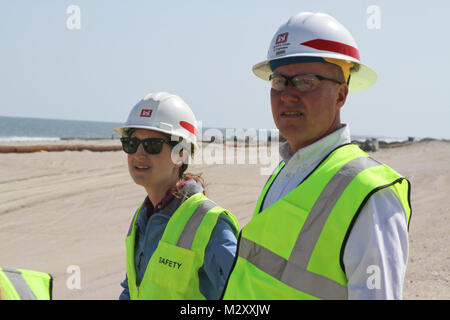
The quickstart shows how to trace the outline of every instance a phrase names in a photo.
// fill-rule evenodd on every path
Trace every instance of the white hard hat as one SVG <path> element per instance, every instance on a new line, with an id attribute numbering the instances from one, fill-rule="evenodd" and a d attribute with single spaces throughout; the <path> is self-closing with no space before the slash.
<path id="1" fill-rule="evenodd" d="M 190 108 L 179 96 L 165 92 L 160 92 L 156 93 L 151 93 L 147 95 L 134 106 L 123 126 L 113 129 L 122 136 L 126 135 L 126 130 L 130 128 L 136 128 L 152 130 L 160 132 L 184 139 L 184 143 L 192 144 L 194 147 L 194 152 L 198 152 L 197 135 L 198 135 L 197 122 L 194 114 Z"/>
<path id="2" fill-rule="evenodd" d="M 351 79 L 349 85 L 349 91 L 357 91 L 365 89 L 376 83 L 377 75 L 372 69 L 365 65 L 361 64 L 357 45 L 349 31 L 333 17 L 324 13 L 301 12 L 291 17 L 285 24 L 281 25 L 271 41 L 266 60 L 257 64 L 253 68 L 253 73 L 264 80 L 268 80 L 272 71 L 270 63 L 277 60 L 294 57 L 300 57 L 325 58 L 337 59 L 358 64 L 351 72 Z"/>

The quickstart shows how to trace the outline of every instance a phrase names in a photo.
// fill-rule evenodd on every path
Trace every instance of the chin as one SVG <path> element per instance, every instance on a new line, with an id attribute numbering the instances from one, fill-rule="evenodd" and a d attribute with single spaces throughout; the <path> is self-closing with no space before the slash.
<path id="1" fill-rule="evenodd" d="M 299 133 L 302 133 L 302 129 L 297 127 L 289 127 L 287 128 L 279 129 L 281 135 L 285 138 L 290 141 L 300 140 L 303 138 L 301 134 Z"/>
<path id="2" fill-rule="evenodd" d="M 139 185 L 143 187 L 146 187 L 148 185 L 148 181 L 142 177 L 135 177 L 133 176 L 132 178 L 135 183 L 135 184 Z"/>

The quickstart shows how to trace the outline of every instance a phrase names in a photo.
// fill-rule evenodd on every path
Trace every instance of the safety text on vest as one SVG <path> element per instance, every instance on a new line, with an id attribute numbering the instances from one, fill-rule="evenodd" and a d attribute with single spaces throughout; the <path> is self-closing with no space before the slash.
<path id="1" fill-rule="evenodd" d="M 159 263 L 163 264 L 169 267 L 179 269 L 181 268 L 182 263 L 181 263 L 174 261 L 168 259 L 163 257 L 159 257 Z"/>

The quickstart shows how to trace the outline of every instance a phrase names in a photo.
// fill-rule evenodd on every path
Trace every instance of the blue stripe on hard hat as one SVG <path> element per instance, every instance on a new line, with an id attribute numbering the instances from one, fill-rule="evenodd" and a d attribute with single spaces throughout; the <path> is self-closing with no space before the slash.
<path id="1" fill-rule="evenodd" d="M 290 64 L 306 62 L 320 62 L 327 63 L 327 62 L 324 58 L 318 57 L 286 57 L 288 58 L 283 58 L 270 61 L 269 60 L 270 68 L 273 72 L 276 68 Z"/>

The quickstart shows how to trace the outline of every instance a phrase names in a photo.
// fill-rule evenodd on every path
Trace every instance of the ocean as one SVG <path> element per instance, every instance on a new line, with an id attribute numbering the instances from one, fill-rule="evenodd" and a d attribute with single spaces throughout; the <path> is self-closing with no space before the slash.
<path id="1" fill-rule="evenodd" d="M 119 135 L 113 129 L 119 126 L 119 123 L 100 122 L 88 121 L 59 120 L 49 119 L 11 117 L 0 116 L 0 141 L 21 141 L 44 140 L 79 139 L 111 139 L 112 137 L 119 138 Z"/>
<path id="2" fill-rule="evenodd" d="M 113 129 L 121 125 L 119 123 L 87 121 L 63 120 L 32 118 L 10 117 L 0 116 L 0 141 L 22 141 L 45 140 L 49 141 L 56 140 L 83 139 L 118 139 L 119 135 Z M 371 138 L 376 138 L 388 142 L 402 141 L 405 139 L 392 137 L 378 137 L 363 135 L 352 135 L 352 140 L 361 141 Z M 226 129 L 222 128 L 218 128 L 213 130 L 222 132 L 223 137 L 227 137 Z M 212 128 L 202 128 L 203 137 L 209 136 L 207 131 Z M 243 132 L 247 132 L 244 128 Z"/>

